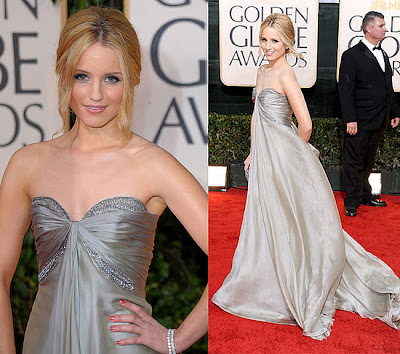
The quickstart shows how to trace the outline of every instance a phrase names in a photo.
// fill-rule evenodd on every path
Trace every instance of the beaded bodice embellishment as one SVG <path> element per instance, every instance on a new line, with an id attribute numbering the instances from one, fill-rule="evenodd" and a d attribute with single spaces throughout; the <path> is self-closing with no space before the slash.
<path id="1" fill-rule="evenodd" d="M 142 201 L 132 197 L 126 197 L 122 196 L 105 199 L 97 203 L 86 212 L 81 221 L 94 216 L 118 211 L 141 212 L 148 212 Z M 125 290 L 130 291 L 134 289 L 132 279 L 117 268 L 83 242 L 84 247 L 94 264 L 106 278 L 110 279 L 113 283 Z M 39 283 L 44 282 L 48 276 L 57 266 L 64 255 L 68 242 L 67 236 L 62 245 L 55 253 L 41 268 L 39 272 L 38 279 Z M 50 197 L 37 197 L 32 200 L 32 206 L 41 206 L 47 208 L 57 215 L 70 221 L 69 215 L 61 205 L 57 201 Z"/>

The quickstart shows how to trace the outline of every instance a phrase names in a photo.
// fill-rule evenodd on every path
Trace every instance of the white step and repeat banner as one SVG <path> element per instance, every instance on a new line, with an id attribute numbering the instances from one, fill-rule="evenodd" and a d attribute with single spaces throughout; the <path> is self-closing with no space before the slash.
<path id="1" fill-rule="evenodd" d="M 358 43 L 363 36 L 363 32 L 361 28 L 362 20 L 366 13 L 372 10 L 380 12 L 384 15 L 386 24 L 387 32 L 385 39 L 382 42 L 382 47 L 388 55 L 393 69 L 393 83 L 395 91 L 400 92 L 400 0 L 340 0 L 339 27 L 338 50 L 337 75 L 339 70 L 341 56 L 344 51 Z"/>
<path id="2" fill-rule="evenodd" d="M 142 50 L 142 80 L 136 91 L 133 130 L 141 135 L 163 147 L 177 158 L 199 181 L 207 190 L 207 161 L 208 157 L 207 138 L 208 111 L 207 106 L 207 60 L 208 56 L 207 45 L 207 0 L 129 0 L 124 10 L 137 32 Z"/>
<path id="3" fill-rule="evenodd" d="M 58 113 L 57 87 L 54 70 L 55 64 L 55 56 L 62 17 L 60 1 L 55 5 L 49 0 L 28 1 L 24 0 L 0 0 L 0 178 L 1 178 L 11 155 L 18 149 L 24 145 L 49 139 L 63 125 Z"/>
<path id="4" fill-rule="evenodd" d="M 259 29 L 263 20 L 272 13 L 279 13 L 288 15 L 292 19 L 295 29 L 295 49 L 303 55 L 304 59 L 296 59 L 293 55 L 288 55 L 288 61 L 295 71 L 300 86 L 304 88 L 313 86 L 316 80 L 317 68 L 318 11 L 318 0 L 219 0 L 220 39 L 220 79 L 227 86 L 255 86 L 257 67 L 267 63 L 265 57 L 259 55 Z"/>

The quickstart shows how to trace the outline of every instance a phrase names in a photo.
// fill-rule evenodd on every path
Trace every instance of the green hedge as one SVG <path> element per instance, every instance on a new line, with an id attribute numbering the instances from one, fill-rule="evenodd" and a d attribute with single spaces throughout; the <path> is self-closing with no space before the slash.
<path id="1" fill-rule="evenodd" d="M 249 153 L 250 143 L 250 129 L 251 115 L 223 115 L 216 113 L 209 113 L 209 164 L 232 164 L 242 163 Z M 313 118 L 313 133 L 309 142 L 321 151 L 321 161 L 324 167 L 329 168 L 339 168 L 342 164 L 342 121 L 338 118 Z M 376 169 L 389 171 L 400 170 L 399 152 L 400 150 L 400 136 L 399 127 L 385 132 L 383 137 L 380 141 L 377 153 L 376 164 Z"/>

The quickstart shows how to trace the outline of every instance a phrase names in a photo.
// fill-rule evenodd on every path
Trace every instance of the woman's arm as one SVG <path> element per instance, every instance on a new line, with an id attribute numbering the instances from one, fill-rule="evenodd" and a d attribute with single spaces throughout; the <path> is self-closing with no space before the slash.
<path id="1" fill-rule="evenodd" d="M 151 184 L 155 196 L 161 197 L 182 224 L 199 247 L 207 254 L 208 248 L 208 201 L 207 194 L 193 176 L 173 157 L 165 151 L 155 147 L 156 151 L 151 158 L 152 179 Z M 161 353 L 168 353 L 167 342 L 167 329 L 156 321 L 138 306 L 126 301 L 121 303 L 122 306 L 132 311 L 135 315 L 117 315 L 113 316 L 112 322 L 129 322 L 129 325 L 117 325 L 111 330 L 137 333 L 141 336 L 119 341 L 119 345 L 134 344 L 143 344 Z M 176 351 L 180 352 L 188 348 L 207 332 L 208 324 L 207 297 L 207 287 L 197 304 L 175 332 L 174 340 Z"/>
<path id="2" fill-rule="evenodd" d="M 13 155 L 4 174 L 0 189 L 0 314 L 2 319 L 0 322 L 0 353 L 15 353 L 15 347 L 12 314 L 10 300 L 10 286 L 18 261 L 21 250 L 23 238 L 29 225 L 31 216 L 30 211 L 30 205 L 31 201 L 29 197 L 28 190 L 27 176 L 29 175 L 29 162 L 26 161 L 26 153 L 20 150 Z"/>
<path id="3" fill-rule="evenodd" d="M 156 183 L 158 187 L 158 194 L 166 203 L 170 209 L 179 220 L 200 248 L 206 253 L 208 253 L 208 200 L 207 195 L 201 186 L 191 174 L 169 154 L 163 151 L 163 157 L 160 157 L 164 163 L 164 166 L 158 165 L 158 171 Z M 208 324 L 207 295 L 207 289 L 206 287 L 200 300 L 188 316 L 178 328 L 175 335 L 175 346 L 178 353 L 188 348 L 207 332 Z"/>
<path id="4" fill-rule="evenodd" d="M 300 88 L 297 82 L 293 69 L 289 68 L 291 69 L 286 71 L 281 75 L 281 84 L 283 88 L 284 92 L 288 98 L 289 102 L 298 122 L 298 136 L 306 142 L 308 142 L 312 132 L 312 123 L 306 103 L 304 97 Z"/>
<path id="5" fill-rule="evenodd" d="M 250 148 L 250 152 L 247 158 L 245 159 L 244 164 L 244 170 L 247 171 L 249 169 L 251 161 L 251 148 L 253 136 L 252 137 L 253 131 L 253 126 L 254 112 L 254 110 L 251 118 L 250 135 L 251 139 Z"/>
<path id="6" fill-rule="evenodd" d="M 255 92 L 255 99 L 252 101 L 255 103 L 256 98 L 261 90 L 263 84 L 260 79 L 262 74 L 266 69 L 266 65 L 262 65 L 257 71 L 256 83 Z M 251 119 L 250 134 L 251 141 L 250 148 L 250 152 L 247 158 L 245 159 L 244 164 L 244 170 L 246 171 L 249 169 L 251 160 L 251 149 L 253 138 L 253 127 L 254 113 L 254 109 L 253 112 Z"/>

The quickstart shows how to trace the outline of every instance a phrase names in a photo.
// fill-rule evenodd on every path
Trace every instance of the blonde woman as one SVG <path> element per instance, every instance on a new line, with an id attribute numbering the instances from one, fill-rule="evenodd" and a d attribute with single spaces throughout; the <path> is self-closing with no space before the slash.
<path id="1" fill-rule="evenodd" d="M 105 353 L 175 353 L 186 349 L 207 331 L 206 295 L 204 295 L 187 318 L 175 332 L 164 327 L 151 317 L 151 306 L 146 302 L 144 288 L 152 253 L 156 223 L 159 216 L 167 205 L 186 228 L 197 244 L 207 252 L 207 195 L 194 178 L 170 154 L 131 131 L 131 120 L 135 85 L 139 84 L 141 67 L 139 43 L 134 29 L 122 13 L 116 10 L 90 7 L 71 16 L 61 33 L 57 55 L 56 71 L 59 77 L 59 110 L 64 122 L 64 135 L 53 140 L 24 147 L 13 155 L 5 172 L 0 191 L 0 310 L 2 315 L 0 353 L 15 353 L 9 293 L 10 283 L 17 264 L 24 235 L 31 219 L 38 253 L 39 275 L 39 288 L 27 327 L 24 343 L 24 353 Z M 76 114 L 75 124 L 71 128 L 69 122 L 70 109 Z"/>
<path id="2" fill-rule="evenodd" d="M 241 317 L 274 323 L 298 325 L 302 328 L 303 334 L 322 341 L 329 336 L 336 308 L 359 313 L 363 317 L 378 318 L 396 329 L 400 328 L 400 280 L 386 264 L 365 250 L 342 229 L 334 197 L 329 183 L 313 148 L 308 142 L 311 134 L 312 124 L 306 104 L 293 70 L 286 61 L 286 55 L 298 56 L 293 47 L 295 33 L 291 20 L 287 15 L 272 14 L 263 21 L 260 30 L 260 48 L 270 63 L 259 68 L 257 75 L 255 107 L 252 119 L 251 153 L 245 162 L 245 169 L 250 171 L 247 201 L 238 245 L 234 257 L 231 271 L 212 300 L 225 311 Z M 293 126 L 292 119 L 293 111 L 298 121 L 298 130 Z"/>

